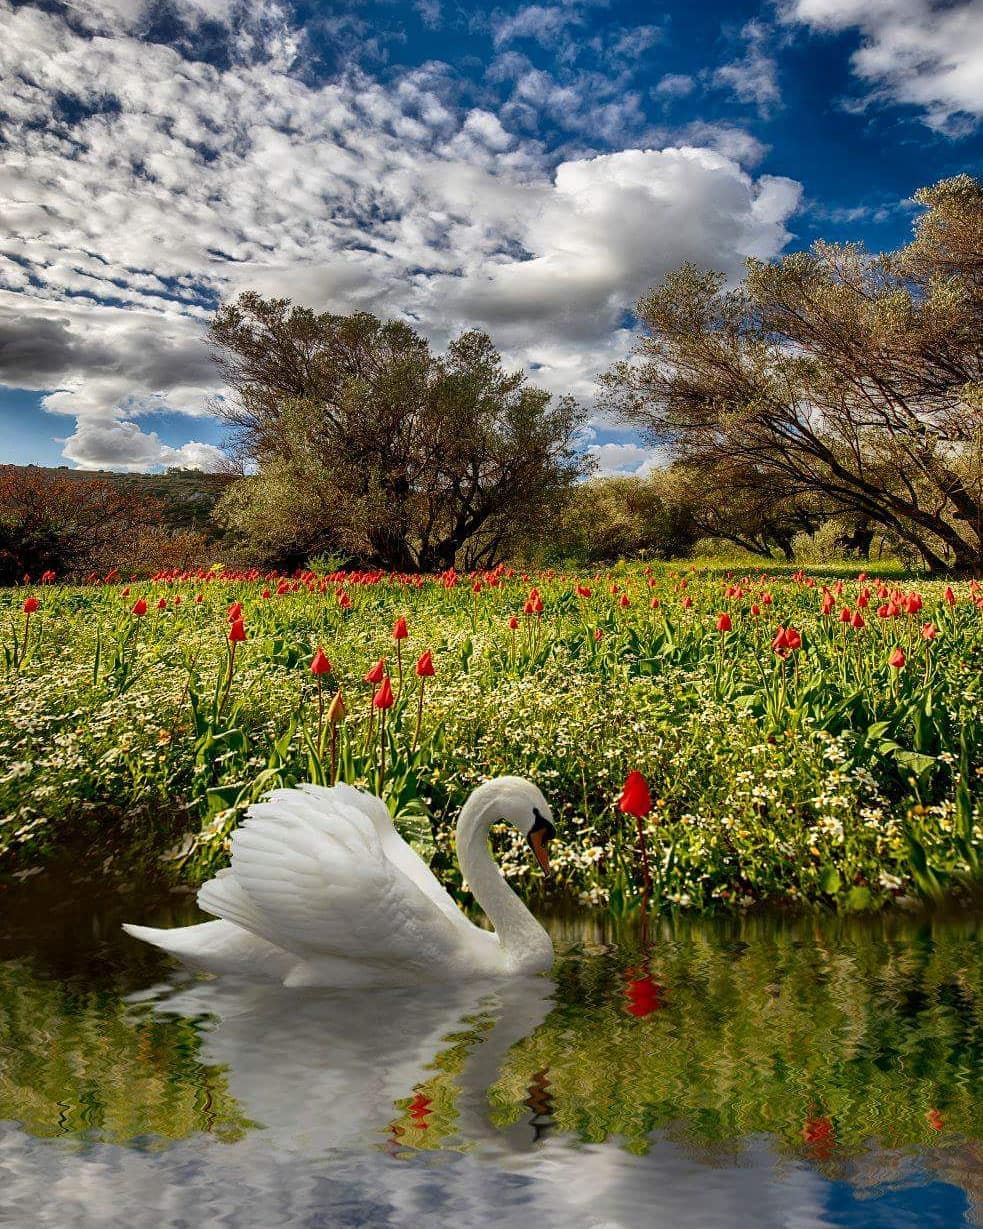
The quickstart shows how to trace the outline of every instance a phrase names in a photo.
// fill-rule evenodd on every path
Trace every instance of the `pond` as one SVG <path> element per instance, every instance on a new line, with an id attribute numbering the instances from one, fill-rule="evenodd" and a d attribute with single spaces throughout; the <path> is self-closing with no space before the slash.
<path id="1" fill-rule="evenodd" d="M 556 917 L 549 922 L 560 957 L 553 978 L 366 993 L 294 990 L 194 976 L 118 931 L 126 917 L 169 926 L 198 918 L 191 898 L 145 887 L 125 894 L 93 885 L 26 887 L 0 895 L 0 1221 L 12 1225 L 247 1226 L 529 1226 L 580 1229 L 866 1226 L 983 1225 L 980 1032 L 983 1027 L 983 965 L 978 922 L 900 917 L 659 921 L 646 941 L 598 916 Z"/>

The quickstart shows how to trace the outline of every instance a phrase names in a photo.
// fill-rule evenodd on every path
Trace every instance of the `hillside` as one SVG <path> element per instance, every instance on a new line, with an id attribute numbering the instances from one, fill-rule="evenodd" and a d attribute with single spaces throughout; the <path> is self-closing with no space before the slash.
<path id="1" fill-rule="evenodd" d="M 109 471 L 72 469 L 66 466 L 55 467 L 25 466 L 17 468 L 84 482 L 96 479 L 111 483 L 119 489 L 137 498 L 157 500 L 164 507 L 164 525 L 170 530 L 195 530 L 214 535 L 210 520 L 212 510 L 234 475 L 210 473 L 196 470 L 175 468 L 161 473 L 146 474 Z"/>

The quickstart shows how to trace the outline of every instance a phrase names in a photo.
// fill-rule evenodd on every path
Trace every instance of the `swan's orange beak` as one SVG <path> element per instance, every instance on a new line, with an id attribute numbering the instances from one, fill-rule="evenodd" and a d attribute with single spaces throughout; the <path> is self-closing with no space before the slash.
<path id="1" fill-rule="evenodd" d="M 555 835 L 555 830 L 551 822 L 543 817 L 538 810 L 534 810 L 535 822 L 527 836 L 527 840 L 545 876 L 549 877 L 551 873 L 548 855 L 548 843 Z"/>
<path id="2" fill-rule="evenodd" d="M 549 837 L 545 829 L 535 830 L 529 834 L 528 840 L 531 848 L 545 876 L 549 877 L 551 873 L 548 855 L 548 845 Z"/>

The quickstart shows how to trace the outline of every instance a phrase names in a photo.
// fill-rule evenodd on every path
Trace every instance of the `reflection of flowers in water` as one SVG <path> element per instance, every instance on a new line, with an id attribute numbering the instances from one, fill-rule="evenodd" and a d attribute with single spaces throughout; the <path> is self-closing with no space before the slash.
<path id="1" fill-rule="evenodd" d="M 554 1100 L 551 1091 L 548 1069 L 542 1069 L 534 1073 L 528 1089 L 529 1094 L 524 1103 L 532 1112 L 530 1123 L 533 1129 L 533 1137 L 536 1142 L 545 1136 L 555 1125 L 553 1116 Z"/>
<path id="2" fill-rule="evenodd" d="M 812 1115 L 806 1119 L 802 1127 L 802 1137 L 811 1155 L 818 1160 L 828 1160 L 835 1148 L 836 1138 L 835 1130 L 831 1119 L 825 1115 Z"/>
<path id="3" fill-rule="evenodd" d="M 625 995 L 626 1001 L 625 1011 L 637 1018 L 643 1018 L 665 1007 L 664 988 L 656 982 L 650 973 L 639 974 L 637 970 L 629 969 L 626 973 Z"/>

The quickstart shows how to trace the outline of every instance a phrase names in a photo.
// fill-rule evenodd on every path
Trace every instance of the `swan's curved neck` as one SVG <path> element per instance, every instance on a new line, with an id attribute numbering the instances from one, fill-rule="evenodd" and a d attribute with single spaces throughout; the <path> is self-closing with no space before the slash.
<path id="1" fill-rule="evenodd" d="M 552 946 L 546 933 L 513 890 L 509 886 L 490 853 L 488 839 L 490 827 L 503 818 L 503 809 L 491 783 L 475 791 L 461 810 L 456 831 L 456 842 L 459 863 L 463 877 L 477 901 L 491 922 L 509 959 L 522 963 L 548 947 L 551 954 Z"/>

